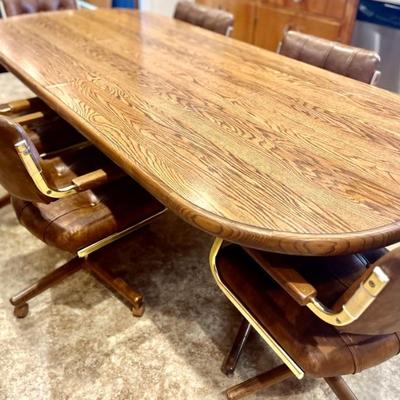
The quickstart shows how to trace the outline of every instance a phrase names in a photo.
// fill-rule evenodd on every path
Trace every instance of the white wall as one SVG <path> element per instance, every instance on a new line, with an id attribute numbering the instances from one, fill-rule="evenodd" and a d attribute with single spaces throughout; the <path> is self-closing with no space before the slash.
<path id="1" fill-rule="evenodd" d="M 150 11 L 169 16 L 172 16 L 175 8 L 175 6 L 178 0 L 140 0 L 140 9 Z"/>

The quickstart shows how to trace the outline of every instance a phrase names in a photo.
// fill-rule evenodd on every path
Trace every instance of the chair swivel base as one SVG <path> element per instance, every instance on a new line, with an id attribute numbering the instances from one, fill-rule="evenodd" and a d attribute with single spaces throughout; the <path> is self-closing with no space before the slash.
<path id="1" fill-rule="evenodd" d="M 267 388 L 284 381 L 289 378 L 294 376 L 287 366 L 283 364 L 275 368 L 239 384 L 226 390 L 226 396 L 228 400 L 239 400 L 260 390 Z M 243 348 L 247 340 L 252 328 L 250 323 L 244 318 L 243 318 L 230 351 L 225 359 L 221 368 L 222 372 L 230 376 L 235 370 Z M 340 375 L 335 377 L 328 377 L 324 379 L 336 395 L 341 400 L 357 400 L 357 398 Z"/>
<path id="2" fill-rule="evenodd" d="M 28 301 L 37 296 L 46 290 L 60 283 L 73 274 L 84 268 L 91 272 L 99 281 L 116 291 L 131 307 L 132 313 L 135 317 L 141 317 L 144 312 L 144 306 L 143 295 L 130 287 L 125 281 L 120 278 L 115 276 L 110 272 L 99 265 L 90 261 L 89 258 L 80 258 L 76 257 L 37 281 L 14 296 L 10 299 L 10 303 L 14 306 L 14 315 L 18 318 L 25 318 L 29 311 L 29 306 Z"/>
<path id="3" fill-rule="evenodd" d="M 255 393 L 262 389 L 266 389 L 282 382 L 294 376 L 286 365 L 283 364 L 248 380 L 226 390 L 226 396 L 228 400 L 238 400 Z M 336 377 L 324 378 L 324 379 L 328 384 L 339 400 L 357 400 L 357 398 L 341 376 Z"/>
<path id="4" fill-rule="evenodd" d="M 227 355 L 220 370 L 226 375 L 229 376 L 233 375 L 242 351 L 248 338 L 252 328 L 251 324 L 244 318 L 243 318 L 239 329 L 233 344 L 230 351 Z"/>
<path id="5" fill-rule="evenodd" d="M 0 198 L 0 208 L 2 208 L 10 204 L 11 200 L 10 195 L 6 194 L 8 195 L 5 195 L 1 197 Z"/>

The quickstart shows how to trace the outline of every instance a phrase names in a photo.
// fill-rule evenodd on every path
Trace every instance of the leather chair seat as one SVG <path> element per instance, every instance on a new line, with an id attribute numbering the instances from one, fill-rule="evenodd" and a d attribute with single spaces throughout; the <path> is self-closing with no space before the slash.
<path id="1" fill-rule="evenodd" d="M 252 259 L 244 249 L 235 245 L 230 245 L 222 249 L 217 257 L 217 266 L 220 277 L 224 283 L 234 295 L 245 307 L 274 338 L 306 373 L 315 377 L 330 377 L 355 373 L 383 362 L 400 352 L 400 337 L 398 333 L 389 335 L 371 336 L 341 333 L 338 329 L 322 321 L 307 308 L 299 305 L 272 279 L 262 267 Z M 362 255 L 354 255 L 335 257 L 300 257 L 272 254 L 268 255 L 269 262 L 282 257 L 299 271 L 318 291 L 318 297 L 326 306 L 331 307 L 340 296 L 364 271 L 369 262 L 375 261 L 385 251 L 377 251 Z"/>
<path id="2" fill-rule="evenodd" d="M 67 197 L 48 204 L 28 202 L 14 197 L 12 201 L 19 222 L 24 226 L 34 235 L 49 245 L 74 253 L 83 248 L 113 234 L 124 230 L 163 210 L 164 206 L 154 199 L 150 194 L 129 178 L 123 178 L 94 190 L 88 190 Z"/>

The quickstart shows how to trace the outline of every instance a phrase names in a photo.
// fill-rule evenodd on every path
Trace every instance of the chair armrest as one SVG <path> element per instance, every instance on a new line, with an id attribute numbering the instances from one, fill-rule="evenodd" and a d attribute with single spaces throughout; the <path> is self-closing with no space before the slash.
<path id="1" fill-rule="evenodd" d="M 109 176 L 102 168 L 97 170 L 75 178 L 72 181 L 73 184 L 78 191 L 82 191 L 94 188 L 110 181 Z"/>
<path id="2" fill-rule="evenodd" d="M 15 146 L 17 152 L 28 173 L 32 179 L 39 191 L 48 197 L 58 199 L 66 197 L 85 190 L 94 188 L 105 183 L 112 182 L 126 175 L 119 167 L 118 167 L 110 162 L 110 163 L 105 170 L 101 169 L 73 178 L 71 184 L 63 187 L 54 188 L 49 186 L 42 169 L 34 160 L 32 153 L 26 140 L 22 140 L 15 144 Z"/>
<path id="3" fill-rule="evenodd" d="M 0 114 L 6 114 L 22 112 L 31 108 L 31 104 L 28 98 L 23 100 L 19 100 L 7 103 L 1 104 L 0 107 Z"/>
<path id="4" fill-rule="evenodd" d="M 0 104 L 0 114 L 4 114 L 7 115 L 15 113 L 20 113 L 24 111 L 30 111 L 28 110 L 36 111 L 40 108 L 46 107 L 44 103 L 38 98 L 34 98 L 18 100 L 9 102 L 8 103 Z"/>
<path id="5" fill-rule="evenodd" d="M 46 117 L 46 113 L 42 111 L 39 111 L 15 117 L 12 118 L 13 122 L 17 123 L 21 125 L 22 125 L 35 122 L 42 120 Z"/>
<path id="6" fill-rule="evenodd" d="M 375 300 L 388 283 L 390 279 L 378 265 L 370 269 L 367 274 L 353 284 L 348 291 L 347 295 L 343 295 L 336 303 L 333 309 L 328 308 L 319 301 L 317 297 L 317 290 L 309 283 L 292 267 L 281 261 L 281 256 L 245 248 L 246 252 L 288 293 L 299 305 L 306 306 L 320 319 L 329 324 L 336 326 L 346 326 L 358 319 Z"/>
<path id="7" fill-rule="evenodd" d="M 246 252 L 281 286 L 299 305 L 303 306 L 307 305 L 310 301 L 317 296 L 317 290 L 308 282 L 292 267 L 279 261 L 279 256 L 273 257 L 274 259 L 271 263 L 271 255 L 253 249 L 245 248 Z"/>

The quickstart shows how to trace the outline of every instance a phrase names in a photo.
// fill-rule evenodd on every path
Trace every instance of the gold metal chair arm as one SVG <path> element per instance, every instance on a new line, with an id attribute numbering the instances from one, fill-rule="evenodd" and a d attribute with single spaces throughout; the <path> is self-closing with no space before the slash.
<path id="1" fill-rule="evenodd" d="M 226 34 L 224 34 L 228 37 L 232 37 L 234 29 L 232 26 L 229 26 L 227 29 Z"/>
<path id="2" fill-rule="evenodd" d="M 31 103 L 30 99 L 22 99 L 24 100 L 19 100 L 8 102 L 9 103 L 0 104 L 0 114 L 7 114 L 15 112 L 15 113 L 25 111 L 30 109 L 31 107 Z M 0 3 L 1 5 L 1 0 Z"/>
<path id="3" fill-rule="evenodd" d="M 92 253 L 126 236 L 135 231 L 148 224 L 154 220 L 159 217 L 167 211 L 167 208 L 165 208 L 153 215 L 128 228 L 124 230 L 111 235 L 97 242 L 79 250 L 77 254 L 79 258 L 83 258 L 88 256 Z"/>
<path id="4" fill-rule="evenodd" d="M 32 179 L 34 183 L 40 192 L 49 197 L 56 198 L 56 199 L 63 198 L 78 192 L 76 185 L 72 184 L 62 188 L 54 189 L 49 187 L 41 171 L 36 164 L 32 156 L 30 148 L 25 140 L 22 140 L 15 144 L 16 150 L 28 173 Z"/>
<path id="5" fill-rule="evenodd" d="M 336 326 L 345 326 L 353 322 L 358 319 L 375 300 L 389 282 L 389 278 L 379 266 L 375 266 L 367 279 L 361 283 L 359 287 L 348 301 L 344 304 L 339 312 L 334 312 L 326 307 L 315 298 L 314 298 L 306 305 L 310 310 L 322 320 L 327 323 Z"/>
<path id="6" fill-rule="evenodd" d="M 216 263 L 216 258 L 224 240 L 220 238 L 216 238 L 211 248 L 209 256 L 209 262 L 212 274 L 217 284 L 225 295 L 246 319 L 275 353 L 287 366 L 296 377 L 301 380 L 304 376 L 304 372 L 279 344 L 248 310 L 236 297 L 222 281 L 219 275 Z"/>

